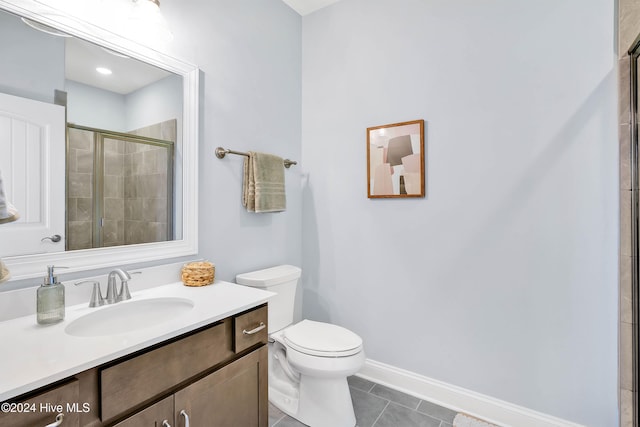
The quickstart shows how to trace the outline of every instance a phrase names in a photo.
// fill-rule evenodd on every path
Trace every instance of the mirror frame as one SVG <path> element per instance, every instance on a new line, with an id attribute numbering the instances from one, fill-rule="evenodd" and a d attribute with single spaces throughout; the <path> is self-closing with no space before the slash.
<path id="1" fill-rule="evenodd" d="M 65 272 L 83 271 L 122 265 L 193 255 L 198 253 L 198 159 L 199 70 L 196 66 L 157 51 L 120 36 L 106 29 L 34 0 L 0 0 L 0 9 L 37 21 L 88 41 L 122 53 L 134 58 L 182 76 L 183 80 L 182 153 L 182 240 L 50 253 L 7 257 L 2 258 L 11 272 L 11 281 L 42 276 L 46 271 L 46 266 L 52 264 L 69 267 Z"/>

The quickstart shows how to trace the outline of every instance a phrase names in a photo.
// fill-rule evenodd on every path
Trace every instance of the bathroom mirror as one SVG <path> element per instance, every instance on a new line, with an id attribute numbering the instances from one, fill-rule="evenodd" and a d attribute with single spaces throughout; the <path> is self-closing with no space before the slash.
<path id="1" fill-rule="evenodd" d="M 68 266 L 70 272 L 189 255 L 197 253 L 197 191 L 198 69 L 194 66 L 139 44 L 34 0 L 0 0 L 3 37 L 0 46 L 4 64 L 15 69 L 0 73 L 0 93 L 18 97 L 8 99 L 9 105 L 20 104 L 24 99 L 55 108 L 57 104 L 65 105 L 62 136 L 44 125 L 40 134 L 50 134 L 50 140 L 43 143 L 38 167 L 30 168 L 39 185 L 33 192 L 42 194 L 42 206 L 36 210 L 42 215 L 35 231 L 39 247 L 34 250 L 4 244 L 26 234 L 25 222 L 0 229 L 0 255 L 15 279 L 41 276 L 44 266 L 51 264 Z M 138 227 L 133 227 L 138 233 L 113 232 L 103 233 L 96 223 L 104 224 L 113 212 L 114 200 L 105 201 L 102 205 L 90 202 L 100 214 L 90 225 L 99 244 L 92 246 L 75 239 L 74 246 L 68 245 L 79 216 L 88 210 L 79 208 L 78 200 L 68 199 L 83 183 L 83 176 L 70 180 L 79 164 L 101 164 L 81 154 L 82 137 L 71 142 L 69 129 L 74 134 L 91 132 L 90 141 L 99 141 L 102 170 L 114 169 L 105 159 L 120 150 L 127 169 L 162 171 L 151 180 L 141 178 L 136 185 L 122 191 L 129 194 L 144 188 L 156 198 L 157 206 L 150 210 L 151 198 L 138 200 Z M 127 79 L 122 83 L 139 87 L 162 87 L 148 95 L 145 105 L 141 96 L 131 99 L 108 95 L 119 91 L 76 76 L 64 76 L 67 69 L 86 67 L 100 56 L 120 64 Z M 27 50 L 26 37 L 8 32 L 10 27 L 18 31 L 30 31 L 46 44 L 35 54 Z M 55 219 L 46 212 L 62 208 L 66 220 L 62 231 L 47 228 Z M 62 233 L 67 250 L 58 250 L 50 238 Z M 64 178 L 61 201 L 53 183 L 61 174 Z M 22 165 L 7 165 L 8 155 L 0 159 L 0 168 L 20 170 Z M 130 178 L 105 176 L 100 182 L 124 181 Z M 155 228 L 141 232 L 141 225 L 154 221 Z M 73 66 L 69 60 L 74 53 L 81 61 Z M 95 93 L 109 94 L 96 102 Z M 47 34 L 48 30 L 62 32 L 62 36 Z M 14 189 L 15 197 L 27 192 Z M 108 193 L 114 185 L 104 185 Z M 129 88 L 122 91 L 134 92 L 138 89 Z M 124 239 L 112 239 L 119 233 Z M 36 110 L 27 104 L 26 111 Z M 129 106 L 141 102 L 137 109 Z M 136 81 L 150 76 L 148 81 Z M 54 54 L 61 51 L 62 59 Z"/>

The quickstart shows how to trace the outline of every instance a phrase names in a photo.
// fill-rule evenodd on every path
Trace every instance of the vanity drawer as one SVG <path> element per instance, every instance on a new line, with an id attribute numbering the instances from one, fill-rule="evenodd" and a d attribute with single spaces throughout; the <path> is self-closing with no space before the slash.
<path id="1" fill-rule="evenodd" d="M 79 426 L 80 422 L 79 411 L 86 409 L 80 400 L 79 387 L 79 381 L 75 379 L 61 385 L 55 386 L 43 392 L 23 398 L 9 400 L 10 405 L 16 405 L 15 411 L 11 410 L 13 406 L 9 406 L 9 410 L 0 412 L 0 426 L 25 427 L 49 425 L 55 421 L 58 413 L 63 413 L 64 417 L 62 426 Z"/>
<path id="2" fill-rule="evenodd" d="M 230 318 L 217 325 L 101 370 L 100 375 L 101 405 L 101 418 L 103 422 L 129 411 L 170 390 L 177 385 L 203 372 L 233 356 L 231 341 L 232 335 Z"/>
<path id="3" fill-rule="evenodd" d="M 240 352 L 259 343 L 267 343 L 268 335 L 268 325 L 267 321 L 268 313 L 267 304 L 256 309 L 234 316 L 234 349 L 236 353 Z"/>

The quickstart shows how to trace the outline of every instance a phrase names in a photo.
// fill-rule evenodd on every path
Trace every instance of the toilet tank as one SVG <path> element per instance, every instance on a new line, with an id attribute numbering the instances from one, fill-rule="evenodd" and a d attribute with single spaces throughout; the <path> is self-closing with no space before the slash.
<path id="1" fill-rule="evenodd" d="M 293 318 L 296 288 L 299 279 L 301 275 L 301 269 L 295 266 L 289 265 L 282 265 L 274 267 L 236 275 L 236 283 L 247 286 L 261 288 L 277 294 L 268 300 L 268 332 L 271 333 L 282 329 L 293 323 Z"/>

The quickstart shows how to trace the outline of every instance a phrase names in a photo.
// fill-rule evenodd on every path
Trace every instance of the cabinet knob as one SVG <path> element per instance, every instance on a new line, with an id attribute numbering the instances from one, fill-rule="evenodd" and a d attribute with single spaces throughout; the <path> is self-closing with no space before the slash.
<path id="1" fill-rule="evenodd" d="M 56 415 L 55 422 L 54 422 L 47 425 L 44 427 L 57 427 L 61 425 L 63 421 L 64 417 L 64 414 L 60 413 Z"/>
<path id="2" fill-rule="evenodd" d="M 189 417 L 185 410 L 181 410 L 179 414 L 183 416 L 185 420 L 185 427 L 190 427 Z"/>

